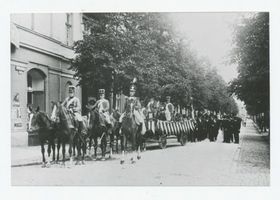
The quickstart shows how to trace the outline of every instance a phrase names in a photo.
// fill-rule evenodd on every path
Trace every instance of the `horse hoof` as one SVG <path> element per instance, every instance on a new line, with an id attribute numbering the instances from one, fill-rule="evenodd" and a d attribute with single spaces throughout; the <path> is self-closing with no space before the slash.
<path id="1" fill-rule="evenodd" d="M 105 161 L 106 160 L 104 156 L 103 158 L 102 156 L 101 161 Z"/>
<path id="2" fill-rule="evenodd" d="M 43 163 L 41 167 L 44 168 L 46 168 L 46 163 Z"/>
<path id="3" fill-rule="evenodd" d="M 131 164 L 135 164 L 136 162 L 137 161 L 133 160 L 132 159 Z"/>
<path id="4" fill-rule="evenodd" d="M 124 160 L 122 160 L 121 159 L 120 164 L 124 164 Z"/>
<path id="5" fill-rule="evenodd" d="M 140 160 L 141 158 L 141 156 L 137 156 L 137 159 Z"/>
<path id="6" fill-rule="evenodd" d="M 46 165 L 46 168 L 50 168 L 51 166 L 50 162 L 49 164 L 48 162 Z"/>
<path id="7" fill-rule="evenodd" d="M 83 159 L 82 161 L 82 165 L 85 165 L 85 161 Z"/>

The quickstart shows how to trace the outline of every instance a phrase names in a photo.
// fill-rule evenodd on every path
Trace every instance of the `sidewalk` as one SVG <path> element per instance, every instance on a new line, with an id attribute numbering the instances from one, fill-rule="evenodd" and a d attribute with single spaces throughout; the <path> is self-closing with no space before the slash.
<path id="1" fill-rule="evenodd" d="M 249 120 L 246 127 L 242 127 L 240 135 L 240 145 L 239 150 L 234 159 L 235 166 L 232 168 L 231 172 L 235 175 L 234 179 L 236 180 L 236 185 L 261 186 L 269 186 L 270 182 L 270 153 L 269 138 L 268 134 L 260 134 L 255 126 L 253 121 Z"/>
<path id="2" fill-rule="evenodd" d="M 41 148 L 40 146 L 35 146 L 29 147 L 31 146 L 27 146 L 25 147 L 12 147 L 11 150 L 11 165 L 12 167 L 21 166 L 33 165 L 42 163 Z"/>

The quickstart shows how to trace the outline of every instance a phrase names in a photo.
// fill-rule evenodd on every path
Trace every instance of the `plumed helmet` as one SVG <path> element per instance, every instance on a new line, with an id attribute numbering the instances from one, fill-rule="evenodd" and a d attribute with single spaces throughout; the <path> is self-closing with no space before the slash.
<path id="1" fill-rule="evenodd" d="M 130 90 L 130 91 L 135 92 L 136 90 L 135 86 L 133 85 L 131 85 Z"/>

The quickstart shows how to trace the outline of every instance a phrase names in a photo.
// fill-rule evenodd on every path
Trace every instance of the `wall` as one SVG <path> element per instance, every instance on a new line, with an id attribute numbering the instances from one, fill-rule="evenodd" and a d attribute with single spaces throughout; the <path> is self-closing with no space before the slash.
<path id="1" fill-rule="evenodd" d="M 69 70 L 69 59 L 74 58 L 74 53 L 71 47 L 66 45 L 66 32 L 65 25 L 66 15 L 62 13 L 56 14 L 39 14 L 11 14 L 11 21 L 16 23 L 16 30 L 19 37 L 19 48 L 15 48 L 11 53 L 11 98 L 12 126 L 11 128 L 12 146 L 27 146 L 28 142 L 28 135 L 26 131 L 27 126 L 27 72 L 31 69 L 35 68 L 41 70 L 45 76 L 45 111 L 50 114 L 51 112 L 51 101 L 63 101 L 67 94 L 66 83 L 70 80 L 75 86 L 78 82 L 73 77 L 74 72 Z M 73 24 L 72 28 L 73 32 L 73 39 L 76 40 L 81 39 L 81 35 L 80 14 L 73 14 Z M 37 85 L 35 80 L 33 84 L 33 90 L 42 89 L 41 85 Z M 81 99 L 81 89 L 77 88 L 77 96 Z"/>

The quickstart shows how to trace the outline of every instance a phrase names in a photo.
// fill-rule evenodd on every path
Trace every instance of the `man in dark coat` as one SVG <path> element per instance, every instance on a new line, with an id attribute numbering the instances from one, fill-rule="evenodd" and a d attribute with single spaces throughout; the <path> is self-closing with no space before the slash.
<path id="1" fill-rule="evenodd" d="M 239 136 L 241 125 L 241 120 L 242 122 L 241 118 L 240 118 L 236 116 L 236 117 L 233 118 L 234 127 L 233 131 L 234 137 L 234 141 L 237 145 L 239 142 Z"/>

